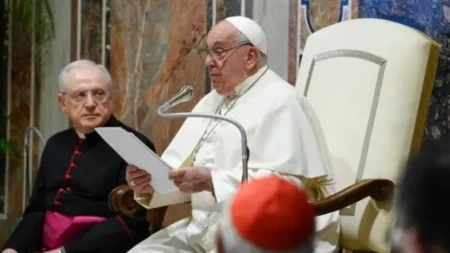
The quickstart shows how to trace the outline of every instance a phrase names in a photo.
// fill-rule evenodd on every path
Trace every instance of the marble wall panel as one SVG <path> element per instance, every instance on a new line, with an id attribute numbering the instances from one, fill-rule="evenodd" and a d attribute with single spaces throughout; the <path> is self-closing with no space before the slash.
<path id="1" fill-rule="evenodd" d="M 7 15 L 3 15 L 6 13 L 5 2 L 0 0 L 0 69 L 0 106 L 1 110 L 0 137 L 6 137 L 6 122 L 3 117 L 6 113 L 7 101 L 7 60 L 8 50 L 7 43 L 2 43 L 8 41 L 7 27 L 8 17 Z M 7 185 L 6 178 L 6 155 L 0 152 L 0 215 L 3 216 L 6 212 L 6 205 L 5 201 L 7 200 L 6 193 L 7 193 L 6 189 Z M 4 242 L 9 234 L 4 229 L 0 229 L 0 247 Z M 0 221 L 0 227 L 5 227 L 5 221 Z"/>
<path id="2" fill-rule="evenodd" d="M 288 75 L 287 80 L 290 84 L 295 85 L 296 76 L 298 69 L 297 61 L 298 55 L 298 26 L 299 14 L 298 10 L 299 6 L 299 0 L 290 0 L 289 5 L 289 15 L 288 48 Z"/>
<path id="3" fill-rule="evenodd" d="M 8 51 L 8 46 L 7 48 L 8 40 L 7 26 L 8 24 L 8 15 L 6 15 L 6 7 L 4 1 L 0 1 L 0 109 L 0 138 L 5 138 L 7 133 L 6 132 L 7 124 L 6 120 L 7 96 L 8 90 L 7 79 Z M 0 214 L 5 212 L 4 208 L 5 208 L 6 193 L 5 189 L 6 185 L 6 155 L 0 151 Z"/>
<path id="4" fill-rule="evenodd" d="M 211 1 L 216 1 L 216 23 L 218 23 L 219 22 L 227 17 L 232 16 L 241 15 L 241 1 L 246 1 L 244 0 L 208 0 Z"/>
<path id="5" fill-rule="evenodd" d="M 154 0 L 111 0 L 111 60 L 111 71 L 114 82 L 114 112 L 117 117 L 132 127 L 142 132 L 154 142 L 159 154 L 165 149 L 181 125 L 184 120 L 169 120 L 161 118 L 156 115 L 157 107 L 172 96 L 184 85 L 191 85 L 195 91 L 195 96 L 193 100 L 176 107 L 173 111 L 190 111 L 205 92 L 205 70 L 202 59 L 195 50 L 206 37 L 206 26 L 207 4 L 202 0 L 180 1 Z"/>
<path id="6" fill-rule="evenodd" d="M 20 53 L 16 53 L 19 48 L 13 44 L 11 75 L 11 99 L 9 121 L 10 119 L 10 142 L 18 151 L 22 151 L 23 147 L 24 132 L 30 123 L 30 103 L 29 105 L 30 97 L 31 59 L 31 52 L 28 47 L 23 45 L 30 45 L 31 40 L 30 36 L 25 33 L 19 33 L 13 25 L 13 37 L 12 41 L 16 41 L 17 36 L 21 36 L 21 48 Z M 18 217 L 21 211 L 22 205 L 22 198 L 17 196 L 22 196 L 22 174 L 23 162 L 22 157 L 10 157 L 9 176 L 10 176 L 9 185 L 9 206 L 8 215 Z"/>
<path id="7" fill-rule="evenodd" d="M 10 136 L 9 142 L 13 145 L 18 152 L 18 156 L 10 156 L 9 161 L 9 167 L 7 196 L 7 220 L 0 220 L 0 246 L 3 244 L 16 224 L 22 213 L 22 192 L 23 175 L 22 171 L 23 167 L 23 158 L 22 154 L 25 130 L 31 124 L 39 128 L 39 96 L 40 84 L 38 46 L 34 52 L 35 59 L 34 72 L 32 71 L 31 30 L 29 26 L 24 26 L 20 19 L 16 19 L 10 26 L 12 30 L 12 38 L 8 44 L 12 47 L 11 64 L 9 71 L 11 72 L 11 92 L 11 100 L 9 104 L 10 112 L 8 116 L 10 124 L 10 128 L 9 132 Z M 39 148 L 34 148 L 31 161 L 35 173 L 37 168 L 40 152 Z M 32 77 L 35 81 L 33 94 L 31 88 L 31 83 Z M 34 104 L 30 104 L 32 93 L 34 96 Z M 38 141 L 33 141 L 35 147 L 39 147 Z M 33 113 L 34 122 L 30 123 L 30 118 Z M 12 15 L 19 15 L 17 12 Z M 31 108 L 34 112 L 29 112 Z"/>
<path id="8" fill-rule="evenodd" d="M 81 59 L 88 59 L 100 63 L 102 62 L 102 8 L 102 1 L 94 0 L 81 0 L 81 10 L 82 14 L 81 23 L 80 56 Z"/>
<path id="9" fill-rule="evenodd" d="M 215 24 L 216 24 L 227 17 L 227 9 L 226 0 L 215 0 L 216 2 L 216 16 Z"/>

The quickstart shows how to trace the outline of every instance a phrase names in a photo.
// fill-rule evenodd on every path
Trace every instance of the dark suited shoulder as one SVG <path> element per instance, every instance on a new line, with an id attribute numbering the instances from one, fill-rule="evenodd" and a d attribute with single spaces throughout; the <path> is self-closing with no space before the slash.
<path id="1" fill-rule="evenodd" d="M 67 128 L 69 129 L 66 129 L 56 133 L 49 137 L 46 143 L 45 147 L 48 147 L 46 146 L 51 145 L 61 143 L 67 143 L 68 140 L 73 139 L 74 139 L 73 130 L 72 128 Z"/>

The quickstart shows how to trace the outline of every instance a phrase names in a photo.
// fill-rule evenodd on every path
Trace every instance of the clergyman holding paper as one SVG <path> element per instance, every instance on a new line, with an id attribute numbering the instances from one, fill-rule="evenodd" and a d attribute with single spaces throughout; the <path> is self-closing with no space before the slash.
<path id="1" fill-rule="evenodd" d="M 275 174 L 305 189 L 313 201 L 334 193 L 333 185 L 329 184 L 330 171 L 326 146 L 320 140 L 320 131 L 314 127 L 310 120 L 314 115 L 304 98 L 297 95 L 294 88 L 266 66 L 266 36 L 258 23 L 245 17 L 236 16 L 227 18 L 213 27 L 207 37 L 207 47 L 201 53 L 206 65 L 209 69 L 213 90 L 202 99 L 193 110 L 194 112 L 213 113 L 233 118 L 243 125 L 248 136 L 248 146 L 250 151 L 249 168 L 249 180 Z M 193 210 L 191 218 L 181 220 L 154 234 L 133 248 L 128 252 L 216 252 L 215 240 L 216 230 L 227 202 L 240 186 L 242 173 L 241 152 L 241 137 L 239 131 L 232 125 L 226 122 L 207 119 L 188 118 L 161 157 L 167 163 L 175 169 L 169 172 L 169 177 L 180 190 L 166 195 L 155 191 L 151 186 L 151 174 L 132 166 L 128 167 L 127 176 L 128 185 L 135 191 L 135 200 L 145 207 L 152 208 L 164 202 L 168 205 L 172 204 L 184 194 L 189 194 Z M 336 252 L 338 240 L 338 212 L 316 217 L 318 237 L 316 243 L 316 252 Z"/>

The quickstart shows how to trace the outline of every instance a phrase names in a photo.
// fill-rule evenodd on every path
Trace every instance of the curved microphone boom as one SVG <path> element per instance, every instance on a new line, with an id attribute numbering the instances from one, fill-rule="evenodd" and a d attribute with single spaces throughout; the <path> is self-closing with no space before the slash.
<path id="1" fill-rule="evenodd" d="M 193 88 L 190 86 L 184 86 L 180 91 L 165 103 L 158 108 L 157 113 L 160 116 L 164 118 L 186 118 L 190 117 L 203 118 L 207 118 L 221 120 L 225 121 L 237 127 L 241 135 L 242 153 L 242 161 L 243 171 L 242 178 L 241 182 L 243 183 L 248 180 L 248 170 L 249 150 L 247 144 L 247 136 L 244 127 L 240 123 L 235 120 L 231 118 L 219 115 L 212 114 L 198 113 L 187 112 L 175 113 L 167 113 L 167 110 L 174 106 L 187 101 L 191 100 L 193 97 Z"/>

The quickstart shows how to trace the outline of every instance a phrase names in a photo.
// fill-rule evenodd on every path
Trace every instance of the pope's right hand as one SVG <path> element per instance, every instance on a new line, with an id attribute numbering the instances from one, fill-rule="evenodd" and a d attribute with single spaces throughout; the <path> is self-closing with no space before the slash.
<path id="1" fill-rule="evenodd" d="M 17 251 L 13 249 L 8 248 L 4 250 L 3 249 L 2 253 L 19 253 Z"/>
<path id="2" fill-rule="evenodd" d="M 151 175 L 147 173 L 147 172 L 132 165 L 127 166 L 126 175 L 126 179 L 129 186 L 133 191 L 139 194 L 152 194 L 154 190 L 150 185 L 151 177 Z"/>

